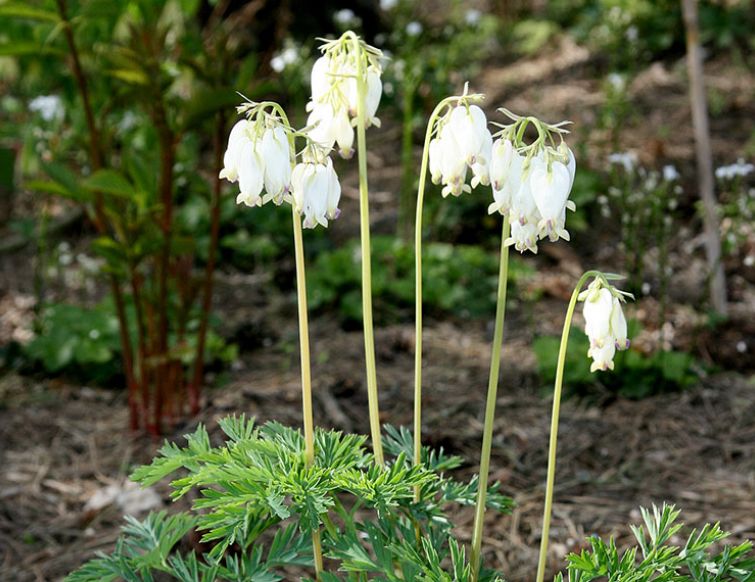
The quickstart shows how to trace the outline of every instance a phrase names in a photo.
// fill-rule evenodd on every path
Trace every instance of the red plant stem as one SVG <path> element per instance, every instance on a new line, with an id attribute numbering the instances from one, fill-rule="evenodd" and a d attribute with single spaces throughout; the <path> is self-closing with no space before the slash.
<path id="1" fill-rule="evenodd" d="M 143 422 L 146 422 L 149 405 L 147 390 L 147 361 L 146 332 L 140 282 L 134 265 L 130 265 L 130 278 L 137 325 L 137 342 L 139 357 L 139 382 L 141 386 L 141 393 L 140 412 Z"/>
<path id="2" fill-rule="evenodd" d="M 197 339 L 197 349 L 193 377 L 189 386 L 189 405 L 191 414 L 196 415 L 200 408 L 200 394 L 203 377 L 206 339 L 213 292 L 214 275 L 219 235 L 222 183 L 219 176 L 223 162 L 223 142 L 226 120 L 226 115 L 219 111 L 214 138 L 214 178 L 211 208 L 211 237 L 204 277 L 204 285 L 199 327 Z"/>
<path id="3" fill-rule="evenodd" d="M 102 168 L 104 158 L 99 130 L 96 123 L 90 98 L 87 80 L 82 68 L 78 50 L 71 25 L 67 15 L 67 8 L 65 0 L 57 0 L 58 11 L 62 22 L 64 35 L 66 39 L 71 57 L 71 67 L 82 101 L 89 134 L 90 161 L 94 171 Z M 131 430 L 137 430 L 139 426 L 138 410 L 136 399 L 137 385 L 134 373 L 131 343 L 122 291 L 115 275 L 110 275 L 109 282 L 114 300 L 119 327 L 123 366 L 127 383 L 130 425 Z M 99 192 L 95 192 L 95 217 L 94 224 L 99 234 L 103 235 L 107 233 L 105 217 L 103 195 Z"/>

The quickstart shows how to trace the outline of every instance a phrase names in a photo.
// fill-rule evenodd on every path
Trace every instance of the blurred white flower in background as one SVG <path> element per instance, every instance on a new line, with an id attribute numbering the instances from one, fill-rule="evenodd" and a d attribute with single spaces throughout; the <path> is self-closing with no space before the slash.
<path id="1" fill-rule="evenodd" d="M 621 165 L 627 173 L 631 172 L 636 166 L 638 162 L 637 154 L 633 152 L 617 152 L 609 155 L 608 160 L 609 164 Z"/>
<path id="2" fill-rule="evenodd" d="M 679 180 L 680 176 L 675 166 L 671 165 L 665 165 L 663 168 L 663 179 L 668 182 L 673 182 Z"/>
<path id="3" fill-rule="evenodd" d="M 351 27 L 360 22 L 361 20 L 356 15 L 353 10 L 346 8 L 336 11 L 333 17 L 335 22 L 342 26 L 347 27 Z"/>
<path id="4" fill-rule="evenodd" d="M 300 61 L 299 51 L 295 47 L 291 46 L 284 49 L 273 57 L 270 62 L 271 67 L 275 72 L 279 73 L 286 69 L 290 65 Z"/>
<path id="5" fill-rule="evenodd" d="M 31 100 L 28 106 L 29 110 L 40 115 L 44 121 L 50 121 L 62 119 L 65 114 L 65 108 L 59 95 L 41 95 Z"/>
<path id="6" fill-rule="evenodd" d="M 420 22 L 416 21 L 410 21 L 406 27 L 406 31 L 407 35 L 414 37 L 422 33 L 423 28 Z"/>
<path id="7" fill-rule="evenodd" d="M 755 170 L 755 166 L 750 163 L 745 163 L 744 159 L 740 158 L 736 163 L 717 168 L 715 172 L 716 177 L 720 179 L 732 179 L 740 177 L 745 177 Z"/>
<path id="8" fill-rule="evenodd" d="M 468 9 L 465 14 L 465 21 L 467 25 L 473 26 L 479 23 L 480 19 L 481 19 L 482 15 L 481 11 L 476 9 Z"/>

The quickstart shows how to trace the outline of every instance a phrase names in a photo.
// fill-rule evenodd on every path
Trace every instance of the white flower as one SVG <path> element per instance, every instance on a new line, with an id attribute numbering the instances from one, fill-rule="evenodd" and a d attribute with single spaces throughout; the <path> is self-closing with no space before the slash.
<path id="1" fill-rule="evenodd" d="M 43 120 L 48 122 L 57 119 L 62 119 L 65 113 L 65 109 L 61 97 L 57 95 L 42 95 L 36 97 L 30 101 L 28 107 L 30 111 L 40 114 Z"/>
<path id="2" fill-rule="evenodd" d="M 512 224 L 516 222 L 520 223 L 521 225 L 530 224 L 534 226 L 537 233 L 537 226 L 541 219 L 538 209 L 532 194 L 530 177 L 531 173 L 531 167 L 523 172 L 517 191 L 513 198 L 510 219 Z"/>
<path id="3" fill-rule="evenodd" d="M 489 169 L 493 146 L 492 137 L 487 128 L 487 122 L 483 111 L 475 105 L 466 105 L 462 104 L 457 106 L 440 122 L 441 126 L 438 136 L 431 141 L 429 151 L 429 164 L 433 183 L 443 183 L 442 196 L 450 194 L 458 196 L 465 192 L 469 192 L 479 184 L 488 185 L 490 180 Z M 470 168 L 472 172 L 471 186 L 466 184 L 467 172 Z"/>
<path id="4" fill-rule="evenodd" d="M 340 199 L 341 189 L 339 181 L 329 157 L 323 163 L 313 162 L 303 162 L 296 165 L 293 169 L 291 183 L 294 205 L 296 210 L 304 215 L 303 228 L 314 228 L 319 224 L 327 228 L 329 219 L 336 219 L 339 215 L 338 203 Z"/>
<path id="5" fill-rule="evenodd" d="M 630 341 L 627 337 L 627 323 L 621 306 L 621 302 L 619 298 L 614 296 L 611 314 L 611 321 L 610 326 L 612 335 L 617 349 L 621 350 L 628 349 Z"/>
<path id="6" fill-rule="evenodd" d="M 589 348 L 587 355 L 593 359 L 590 370 L 591 372 L 595 372 L 597 370 L 605 371 L 614 369 L 614 364 L 613 360 L 616 350 L 615 344 L 610 341 L 600 345 L 595 345 Z"/>
<path id="7" fill-rule="evenodd" d="M 669 182 L 677 181 L 680 177 L 678 172 L 676 168 L 672 165 L 665 165 L 663 168 L 663 177 L 664 181 Z"/>
<path id="8" fill-rule="evenodd" d="M 336 11 L 333 17 L 335 22 L 339 24 L 347 26 L 359 20 L 353 10 L 346 8 Z"/>
<path id="9" fill-rule="evenodd" d="M 296 48 L 289 46 L 274 56 L 270 62 L 271 67 L 275 72 L 280 73 L 288 66 L 298 61 L 299 59 L 299 53 Z"/>
<path id="10" fill-rule="evenodd" d="M 237 198 L 237 203 L 243 203 L 248 206 L 261 206 L 263 202 L 261 195 L 264 182 L 264 162 L 257 150 L 257 144 L 250 140 L 245 140 L 241 148 L 238 163 L 238 179 L 240 192 Z"/>
<path id="11" fill-rule="evenodd" d="M 406 32 L 408 36 L 414 37 L 419 35 L 422 31 L 422 25 L 417 21 L 412 21 L 407 24 L 406 28 Z"/>
<path id="12" fill-rule="evenodd" d="M 467 107 L 460 105 L 453 109 L 446 127 L 453 135 L 459 145 L 460 151 L 467 164 L 472 165 L 479 156 L 484 156 L 483 147 L 485 143 L 490 137 L 490 133 L 487 127 L 487 121 L 484 113 L 477 105 L 471 105 Z"/>
<path id="13" fill-rule="evenodd" d="M 511 236 L 505 242 L 505 246 L 514 245 L 515 249 L 521 252 L 528 250 L 536 254 L 538 251 L 537 243 L 538 239 L 538 231 L 536 226 L 531 222 L 522 224 L 521 222 L 511 222 Z"/>
<path id="14" fill-rule="evenodd" d="M 315 126 L 310 131 L 310 138 L 327 149 L 338 143 L 340 153 L 344 157 L 352 156 L 353 130 L 358 113 L 358 101 L 357 66 L 359 58 L 365 58 L 364 74 L 365 92 L 364 113 L 367 127 L 381 124 L 376 114 L 382 95 L 381 69 L 378 49 L 370 49 L 355 55 L 350 39 L 342 37 L 343 41 L 325 45 L 324 53 L 313 65 L 310 78 L 312 94 L 311 100 L 307 105 L 307 110 L 311 112 L 308 122 L 308 126 Z"/>
<path id="15" fill-rule="evenodd" d="M 482 15 L 480 11 L 476 9 L 468 9 L 465 14 L 465 21 L 467 25 L 473 26 L 479 23 Z"/>
<path id="16" fill-rule="evenodd" d="M 310 75 L 310 79 L 312 95 L 312 101 L 308 106 L 309 110 L 314 103 L 320 103 L 326 95 L 331 85 L 330 75 L 336 72 L 333 70 L 333 59 L 328 55 L 323 55 L 316 60 L 314 64 Z"/>
<path id="17" fill-rule="evenodd" d="M 604 286 L 600 280 L 596 279 L 590 285 L 587 290 L 579 294 L 580 300 L 584 300 L 583 313 L 585 324 L 585 332 L 589 338 L 590 344 L 587 355 L 592 358 L 591 371 L 614 369 L 613 359 L 617 350 L 625 350 L 631 345 L 627 337 L 627 323 L 621 305 L 622 301 L 621 292 L 612 287 Z"/>
<path id="18" fill-rule="evenodd" d="M 238 181 L 238 168 L 241 155 L 241 151 L 246 142 L 251 141 L 247 131 L 248 123 L 247 119 L 242 119 L 235 124 L 230 132 L 228 144 L 224 157 L 224 166 L 219 175 L 220 179 L 226 179 L 232 183 Z"/>
<path id="19" fill-rule="evenodd" d="M 267 194 L 276 204 L 280 204 L 290 187 L 291 173 L 291 165 L 290 148 L 287 135 L 284 129 L 280 126 L 272 128 L 268 128 L 263 135 L 260 147 L 260 154 L 264 162 L 264 186 Z"/>
<path id="20" fill-rule="evenodd" d="M 718 179 L 731 180 L 740 177 L 745 177 L 754 171 L 755 171 L 755 166 L 750 163 L 745 163 L 744 159 L 739 158 L 736 163 L 729 165 L 720 167 L 716 169 L 715 174 Z"/>
<path id="21" fill-rule="evenodd" d="M 609 337 L 610 329 L 611 315 L 613 307 L 613 296 L 608 288 L 603 287 L 590 294 L 584 302 L 583 313 L 585 321 L 585 332 L 594 342 L 602 346 L 604 338 Z"/>
<path id="22" fill-rule="evenodd" d="M 493 191 L 494 201 L 488 208 L 488 213 L 498 212 L 505 214 L 509 212 L 513 204 L 515 195 L 518 193 L 521 183 L 524 158 L 515 150 L 511 141 L 507 139 L 499 138 L 493 145 L 490 164 L 490 180 Z"/>
<path id="23" fill-rule="evenodd" d="M 533 166 L 530 177 L 530 187 L 535 204 L 541 216 L 538 226 L 539 230 L 544 232 L 553 243 L 560 237 L 569 240 L 569 233 L 564 229 L 565 211 L 567 202 L 571 187 L 571 177 L 566 165 L 557 161 L 552 162 L 549 167 L 545 162 L 538 160 L 533 160 Z"/>
<path id="24" fill-rule="evenodd" d="M 560 124 L 555 126 L 545 124 L 531 117 L 525 118 L 510 114 L 515 123 L 504 127 L 500 137 L 493 145 L 489 169 L 494 201 L 488 208 L 489 214 L 497 211 L 509 217 L 512 235 L 504 241 L 506 245 L 514 245 L 517 250 L 537 252 L 537 241 L 547 238 L 554 242 L 560 238 L 568 241 L 570 237 L 565 227 L 566 209 L 575 210 L 575 205 L 569 198 L 574 181 L 576 169 L 576 162 L 572 151 L 562 140 L 558 147 L 547 145 L 555 133 L 562 135 Z M 539 140 L 527 146 L 520 138 L 522 124 L 534 123 L 539 133 Z"/>
<path id="25" fill-rule="evenodd" d="M 622 166 L 627 173 L 631 173 L 634 169 L 638 162 L 637 155 L 633 152 L 616 152 L 618 153 L 613 153 L 608 156 L 608 163 Z"/>
<path id="26" fill-rule="evenodd" d="M 349 119 L 347 111 L 344 107 L 334 112 L 332 105 L 328 103 L 322 103 L 314 106 L 308 118 L 307 123 L 311 128 L 308 132 L 309 138 L 323 148 L 329 151 L 337 142 L 342 156 L 346 158 L 350 158 L 353 152 L 354 130 Z"/>
<path id="27" fill-rule="evenodd" d="M 271 200 L 276 204 L 281 204 L 287 196 L 290 189 L 291 173 L 291 152 L 286 130 L 275 117 L 268 117 L 264 119 L 257 117 L 252 120 L 242 119 L 235 124 L 230 132 L 227 149 L 224 154 L 224 166 L 219 175 L 220 179 L 226 179 L 232 183 L 238 181 L 239 191 L 236 202 L 251 206 L 259 206 Z M 263 187 L 266 193 L 262 196 Z"/>

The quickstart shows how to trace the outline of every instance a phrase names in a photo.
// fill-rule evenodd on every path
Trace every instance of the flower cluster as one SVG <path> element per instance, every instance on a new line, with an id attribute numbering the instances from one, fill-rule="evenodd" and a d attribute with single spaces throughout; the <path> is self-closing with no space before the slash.
<path id="1" fill-rule="evenodd" d="M 750 163 L 745 163 L 744 159 L 739 158 L 736 163 L 720 167 L 716 169 L 715 174 L 718 179 L 725 180 L 732 180 L 736 178 L 744 178 L 755 170 L 755 166 Z"/>
<path id="2" fill-rule="evenodd" d="M 380 61 L 382 54 L 379 50 L 360 41 L 357 42 L 348 34 L 335 41 L 328 41 L 320 47 L 323 55 L 315 61 L 311 74 L 311 100 L 306 107 L 310 113 L 307 124 L 310 128 L 308 132 L 311 139 L 327 150 L 337 144 L 342 157 L 349 158 L 353 153 L 354 127 L 358 113 L 359 89 L 359 72 L 364 70 L 363 81 L 365 85 L 365 114 L 366 126 L 374 125 L 379 126 L 381 121 L 375 116 L 382 94 L 382 86 L 381 79 L 382 69 Z"/>
<path id="3" fill-rule="evenodd" d="M 337 218 L 341 191 L 340 184 L 327 151 L 310 141 L 301 156 L 301 160 L 298 164 L 292 148 L 292 141 L 297 134 L 279 114 L 277 105 L 269 103 L 248 103 L 238 108 L 246 116 L 236 123 L 231 131 L 220 177 L 239 184 L 239 192 L 236 201 L 251 207 L 260 206 L 270 201 L 278 205 L 284 202 L 292 203 L 296 210 L 304 215 L 303 227 L 314 228 L 317 224 L 328 226 L 328 219 Z"/>
<path id="4" fill-rule="evenodd" d="M 433 183 L 443 185 L 442 194 L 445 198 L 449 194 L 458 196 L 465 192 L 469 192 L 479 184 L 488 185 L 490 181 L 489 168 L 493 143 L 491 134 L 487 128 L 487 122 L 484 112 L 476 105 L 470 104 L 468 100 L 463 99 L 438 120 L 435 131 L 437 136 L 431 140 L 429 148 L 429 166 Z M 471 185 L 467 183 L 468 169 L 472 174 Z"/>
<path id="5" fill-rule="evenodd" d="M 489 177 L 492 185 L 494 201 L 489 207 L 489 213 L 499 212 L 510 217 L 511 235 L 505 244 L 512 245 L 520 252 L 527 250 L 537 253 L 537 242 L 547 237 L 552 243 L 561 238 L 568 241 L 570 237 L 565 227 L 566 209 L 575 210 L 574 203 L 568 199 L 574 180 L 576 165 L 574 155 L 563 140 L 565 122 L 554 125 L 547 124 L 533 117 L 519 117 L 503 109 L 501 111 L 513 119 L 514 123 L 504 126 L 493 145 Z M 524 143 L 523 136 L 525 129 L 530 123 L 537 130 L 538 136 L 531 144 Z M 557 146 L 555 138 L 560 140 Z"/>
<path id="6" fill-rule="evenodd" d="M 614 369 L 613 359 L 617 350 L 625 350 L 631 345 L 627 337 L 627 324 L 621 305 L 625 300 L 627 294 L 606 283 L 603 279 L 597 278 L 578 297 L 579 301 L 584 301 L 583 314 L 585 322 L 585 331 L 590 341 L 590 346 L 587 355 L 593 359 L 590 371 Z"/>
<path id="7" fill-rule="evenodd" d="M 240 191 L 237 197 L 237 203 L 243 203 L 248 206 L 259 206 L 271 199 L 275 204 L 280 204 L 290 189 L 291 173 L 291 160 L 289 143 L 286 131 L 279 118 L 264 112 L 253 120 L 244 118 L 236 123 L 230 133 L 227 150 L 224 155 L 224 166 L 220 173 L 220 178 L 224 178 L 233 183 L 238 181 Z M 263 187 L 266 193 L 264 199 L 262 195 Z"/>

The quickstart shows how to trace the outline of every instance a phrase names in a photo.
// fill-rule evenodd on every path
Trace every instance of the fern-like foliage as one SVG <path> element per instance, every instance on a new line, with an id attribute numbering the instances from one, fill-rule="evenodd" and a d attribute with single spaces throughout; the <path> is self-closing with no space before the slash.
<path id="1" fill-rule="evenodd" d="M 652 510 L 640 509 L 644 525 L 630 526 L 639 546 L 620 553 L 612 539 L 607 543 L 597 537 L 589 538 L 591 549 L 569 555 L 566 579 L 563 574 L 557 575 L 553 582 L 588 582 L 595 579 L 622 582 L 755 582 L 755 559 L 750 554 L 753 545 L 750 541 L 734 546 L 726 546 L 717 553 L 713 549 L 729 535 L 717 525 L 706 524 L 701 530 L 692 530 L 683 546 L 675 545 L 673 541 L 680 533 L 684 525 L 677 521 L 680 513 L 673 505 L 664 504 L 661 508 L 653 506 Z"/>
<path id="2" fill-rule="evenodd" d="M 130 520 L 112 555 L 101 555 L 70 576 L 72 581 L 107 580 L 152 580 L 152 572 L 165 572 L 182 581 L 223 580 L 278 580 L 280 567 L 313 563 L 309 539 L 312 532 L 323 530 L 323 550 L 348 575 L 366 575 L 390 581 L 396 572 L 403 572 L 403 580 L 451 580 L 468 569 L 464 550 L 451 536 L 452 524 L 446 513 L 449 507 L 474 504 L 477 493 L 477 478 L 466 484 L 445 475 L 462 464 L 461 458 L 423 447 L 421 465 L 413 465 L 412 436 L 408 429 L 388 427 L 385 447 L 389 456 L 385 467 L 378 467 L 366 447 L 366 436 L 317 429 L 315 463 L 307 464 L 302 432 L 275 422 L 259 426 L 245 416 L 225 418 L 218 424 L 227 438 L 221 446 L 213 446 L 204 425 L 185 437 L 186 446 L 166 442 L 151 464 L 136 469 L 130 478 L 146 486 L 171 476 L 172 499 L 177 499 L 194 490 L 198 495 L 189 513 L 168 518 L 164 513 L 152 515 L 143 522 Z M 178 541 L 192 528 L 202 533 L 201 540 L 211 548 L 204 554 L 182 553 L 175 548 Z M 490 486 L 487 505 L 500 511 L 509 511 L 512 501 L 500 493 L 497 484 Z M 260 542 L 274 532 L 269 549 Z M 421 531 L 428 543 L 418 543 L 417 531 Z"/>
<path id="3" fill-rule="evenodd" d="M 241 555 L 227 555 L 222 562 L 207 561 L 193 552 L 182 552 L 175 549 L 176 543 L 196 524 L 196 518 L 183 512 L 169 517 L 165 512 L 150 514 L 143 522 L 127 517 L 127 523 L 113 553 L 109 555 L 101 554 L 67 577 L 64 582 L 107 582 L 117 580 L 129 582 L 148 582 L 160 578 L 162 572 L 182 582 L 238 581 L 253 580 L 257 582 L 278 582 L 284 578 L 275 571 L 284 566 L 312 566 L 310 538 L 299 533 L 293 523 L 278 530 L 267 547 L 257 543 L 247 552 Z"/>

